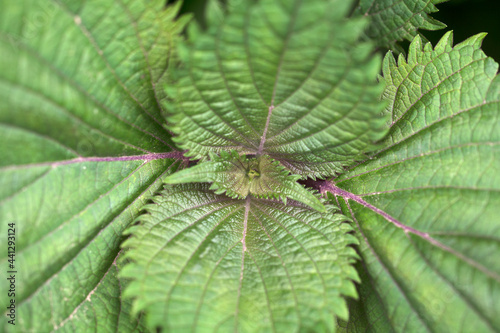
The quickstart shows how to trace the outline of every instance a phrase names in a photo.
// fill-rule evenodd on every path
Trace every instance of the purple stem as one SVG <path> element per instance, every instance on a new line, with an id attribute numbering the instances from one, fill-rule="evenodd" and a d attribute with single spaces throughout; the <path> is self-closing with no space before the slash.
<path id="1" fill-rule="evenodd" d="M 265 127 L 261 139 L 258 150 L 257 155 L 261 155 L 263 150 L 264 144 L 266 140 L 267 132 L 269 127 L 270 119 L 272 114 L 273 108 L 274 110 L 274 105 L 270 105 L 268 111 L 268 115 L 266 121 Z"/>
<path id="2" fill-rule="evenodd" d="M 29 167 L 50 166 L 54 167 L 62 165 L 75 164 L 73 163 L 96 162 L 105 162 L 128 161 L 134 161 L 139 160 L 148 161 L 160 159 L 166 159 L 170 158 L 179 159 L 183 160 L 186 164 L 189 160 L 189 158 L 184 156 L 185 151 L 173 151 L 175 152 L 163 153 L 153 153 L 141 155 L 124 156 L 110 157 L 80 157 L 72 159 L 52 162 L 47 162 L 37 163 L 22 165 L 12 166 L 15 168 Z M 12 168 L 7 166 L 6 168 Z"/>
<path id="3" fill-rule="evenodd" d="M 155 153 L 140 155 L 125 156 L 111 157 L 83 157 L 53 163 L 53 165 L 62 165 L 75 163 L 88 162 L 103 162 L 126 161 L 143 160 L 148 161 L 152 160 L 172 158 L 181 159 L 187 159 L 183 156 L 184 152 L 174 151 L 176 152 L 162 153 Z"/>
<path id="4" fill-rule="evenodd" d="M 406 234 L 411 233 L 419 236 L 426 240 L 433 245 L 453 255 L 475 268 L 481 271 L 490 277 L 500 282 L 500 275 L 461 253 L 453 249 L 433 238 L 427 233 L 420 231 L 405 225 L 387 213 L 367 202 L 360 197 L 354 194 L 344 190 L 336 186 L 331 182 L 322 180 L 318 181 L 308 180 L 303 182 L 307 186 L 314 188 L 320 191 L 320 193 L 325 194 L 325 192 L 330 192 L 336 196 L 340 196 L 347 200 L 352 200 L 380 215 L 385 219 L 404 231 Z"/>
<path id="5" fill-rule="evenodd" d="M 318 181 L 316 185 L 319 191 L 323 194 L 328 191 L 335 195 L 339 195 L 345 199 L 348 199 L 356 202 L 360 204 L 385 218 L 385 219 L 407 232 L 415 234 L 427 239 L 431 238 L 428 233 L 425 233 L 412 228 L 405 225 L 390 215 L 378 208 L 372 205 L 364 200 L 360 197 L 354 194 L 344 190 L 336 186 L 328 181 Z"/>

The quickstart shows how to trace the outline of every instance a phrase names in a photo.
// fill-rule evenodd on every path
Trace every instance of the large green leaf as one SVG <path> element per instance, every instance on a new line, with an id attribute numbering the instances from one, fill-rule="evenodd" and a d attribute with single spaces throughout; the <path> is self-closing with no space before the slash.
<path id="1" fill-rule="evenodd" d="M 132 236 L 123 246 L 131 249 L 126 256 L 135 262 L 124 267 L 122 275 L 134 279 L 124 294 L 136 297 L 135 311 L 146 310 L 146 323 L 151 328 L 159 327 L 168 332 L 212 332 L 216 331 L 267 332 L 333 332 L 336 315 L 346 320 L 348 313 L 343 296 L 355 296 L 355 289 L 351 279 L 357 280 L 357 273 L 351 265 L 356 255 L 350 246 L 356 239 L 348 233 L 352 228 L 331 204 L 327 206 L 328 212 L 323 214 L 295 202 L 286 206 L 277 201 L 249 197 L 239 200 L 214 194 L 207 184 L 185 184 L 167 187 L 146 207 L 147 213 L 139 218 L 140 224 L 129 229 Z"/>
<path id="2" fill-rule="evenodd" d="M 177 8 L 164 9 L 164 1 L 123 0 L 55 1 L 21 0 L 0 2 L 0 156 L 0 234 L 7 235 L 7 222 L 16 224 L 16 326 L 9 325 L 4 314 L 0 320 L 0 331 L 45 332 L 58 329 L 71 331 L 92 327 L 124 332 L 143 330 L 136 327 L 138 321 L 128 316 L 129 302 L 120 302 L 121 291 L 113 263 L 120 250 L 121 233 L 135 218 L 147 199 L 161 187 L 161 177 L 176 169 L 181 153 L 173 151 L 170 135 L 162 126 L 160 103 L 164 98 L 163 85 L 172 47 L 182 27 L 182 22 L 174 23 Z M 2 277 L 0 284 L 0 305 L 6 312 L 8 281 Z M 0 261 L 2 267 L 7 267 L 7 237 L 1 237 L 0 246 L 4 251 Z"/>
<path id="3" fill-rule="evenodd" d="M 391 101 L 388 111 L 392 117 L 390 132 L 384 143 L 385 147 L 369 160 L 350 170 L 330 184 L 322 184 L 323 191 L 327 190 L 345 199 L 344 212 L 352 216 L 361 242 L 360 251 L 374 289 L 380 298 L 393 328 L 398 332 L 498 332 L 500 328 L 500 263 L 498 259 L 500 251 L 500 81 L 497 75 L 498 65 L 479 49 L 484 35 L 477 35 L 452 48 L 452 35 L 448 32 L 433 50 L 430 44 L 423 46 L 419 37 L 412 42 L 407 60 L 400 56 L 398 65 L 389 53 L 384 62 L 384 76 L 387 86 L 384 97 Z"/>
<path id="4" fill-rule="evenodd" d="M 385 134 L 384 119 L 379 116 L 383 107 L 378 98 L 381 90 L 375 79 L 379 69 L 379 57 L 371 57 L 371 45 L 360 43 L 359 38 L 366 25 L 364 18 L 344 19 L 352 3 L 344 0 L 293 0 L 262 0 L 257 3 L 250 1 L 232 2 L 229 14 L 219 21 L 215 20 L 206 34 L 191 34 L 191 40 L 181 51 L 184 67 L 177 72 L 177 86 L 172 130 L 180 135 L 177 139 L 181 147 L 189 150 L 190 157 L 203 158 L 211 151 L 238 149 L 241 153 L 266 154 L 279 161 L 294 173 L 312 177 L 330 175 L 342 171 L 344 166 L 363 158 L 363 153 Z"/>
<path id="5" fill-rule="evenodd" d="M 430 17 L 429 14 L 437 11 L 436 5 L 448 0 L 360 0 L 356 13 L 370 17 L 370 24 L 366 31 L 369 38 L 376 41 L 380 45 L 392 49 L 399 48 L 395 43 L 404 39 L 410 41 L 418 34 L 418 29 L 433 30 L 438 30 L 446 27 L 446 25 Z"/>

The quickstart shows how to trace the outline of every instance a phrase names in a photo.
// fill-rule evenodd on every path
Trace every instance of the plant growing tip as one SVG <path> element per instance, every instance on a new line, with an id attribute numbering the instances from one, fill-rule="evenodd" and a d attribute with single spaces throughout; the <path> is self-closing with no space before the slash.
<path id="1" fill-rule="evenodd" d="M 296 182 L 299 177 L 295 175 L 290 175 L 288 171 L 277 162 L 266 156 L 262 156 L 255 158 L 249 158 L 245 156 L 239 156 L 236 151 L 230 153 L 222 152 L 220 156 L 211 153 L 211 160 L 183 170 L 168 176 L 163 181 L 168 184 L 174 184 L 204 182 L 212 183 L 211 189 L 219 193 L 224 193 L 233 198 L 245 198 L 250 194 L 258 198 L 273 198 L 280 199 L 286 204 L 287 198 L 301 202 L 320 212 L 325 212 L 326 208 L 312 192 Z"/>

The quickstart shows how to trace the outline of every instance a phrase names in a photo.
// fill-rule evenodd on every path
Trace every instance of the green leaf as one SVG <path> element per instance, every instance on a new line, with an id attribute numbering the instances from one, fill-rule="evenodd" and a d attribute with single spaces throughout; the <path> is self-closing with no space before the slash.
<path id="1" fill-rule="evenodd" d="M 305 204 L 321 212 L 325 212 L 325 207 L 311 192 L 296 182 L 301 176 L 291 175 L 277 162 L 266 156 L 262 156 L 255 158 L 249 158 L 240 155 L 234 150 L 230 153 L 222 151 L 220 157 L 210 153 L 211 161 L 202 163 L 194 167 L 180 171 L 163 179 L 166 184 L 176 184 L 200 182 L 213 182 L 211 188 L 217 194 L 225 193 L 232 198 L 245 198 L 250 194 L 259 198 L 279 198 L 286 204 L 287 197 Z"/>
<path id="2" fill-rule="evenodd" d="M 356 240 L 350 233 L 351 227 L 332 205 L 327 205 L 328 213 L 322 214 L 298 203 L 292 206 L 285 206 L 279 202 L 251 197 L 240 200 L 214 194 L 207 184 L 185 184 L 167 187 L 146 207 L 147 213 L 139 218 L 140 224 L 128 230 L 133 235 L 122 246 L 131 249 L 126 256 L 134 262 L 125 266 L 121 275 L 133 279 L 125 294 L 136 298 L 134 311 L 146 310 L 146 322 L 149 328 L 161 328 L 169 332 L 199 331 L 286 332 L 332 332 L 336 317 L 347 319 L 347 309 L 343 296 L 356 296 L 353 281 L 358 279 L 352 264 L 357 256 L 350 246 Z"/>
<path id="3" fill-rule="evenodd" d="M 130 302 L 121 302 L 121 292 L 113 263 L 120 250 L 123 232 L 136 217 L 144 203 L 162 186 L 161 177 L 176 169 L 182 154 L 173 150 L 171 136 L 162 126 L 160 104 L 163 98 L 164 69 L 171 60 L 172 46 L 181 30 L 183 22 L 173 23 L 179 7 L 164 9 L 164 1 L 123 0 L 55 1 L 21 0 L 0 3 L 0 150 L 0 234 L 7 236 L 8 223 L 16 224 L 16 326 L 9 325 L 5 316 L 9 283 L 4 277 L 0 281 L 0 305 L 3 310 L 0 322 L 0 331 L 47 332 L 54 330 L 108 329 L 122 332 L 143 331 L 129 312 Z M 0 259 L 0 266 L 7 268 L 7 237 L 1 237 L 0 247 L 5 253 Z"/>
<path id="4" fill-rule="evenodd" d="M 1 220 L 6 222 L 0 225 L 0 232 L 7 235 L 8 223 L 16 223 L 16 246 L 15 267 L 18 273 L 16 283 L 16 307 L 18 320 L 15 328 L 22 331 L 46 332 L 64 326 L 71 316 L 86 318 L 80 311 L 86 308 L 81 306 L 102 283 L 103 276 L 112 268 L 113 259 L 117 256 L 122 238 L 121 234 L 137 215 L 149 196 L 153 195 L 161 186 L 161 178 L 172 165 L 173 159 L 148 161 L 85 162 L 62 165 L 56 162 L 47 165 L 15 166 L 4 168 L 0 171 L 1 192 L 0 213 Z M 97 313 L 112 322 L 120 310 L 114 298 L 107 305 L 109 312 Z M 8 332 L 12 327 L 3 314 L 0 324 L 3 331 Z M 6 296 L 9 285 L 7 279 L 0 279 L 0 291 Z M 10 298 L 2 297 L 1 306 L 5 309 Z M 7 268 L 7 256 L 3 255 L 0 264 Z M 7 248 L 7 237 L 0 241 L 0 246 Z M 109 291 L 119 295 L 121 290 Z"/>
<path id="5" fill-rule="evenodd" d="M 496 332 L 500 330 L 500 304 L 497 300 L 500 294 L 500 263 L 497 258 L 500 248 L 500 96 L 500 80 L 497 75 L 498 65 L 481 51 L 480 47 L 484 34 L 477 35 L 453 47 L 451 33 L 447 33 L 433 50 L 430 44 L 423 45 L 418 37 L 411 43 L 408 60 L 400 56 L 397 64 L 390 53 L 384 61 L 384 77 L 387 86 L 384 96 L 391 101 L 388 111 L 392 117 L 390 133 L 383 143 L 385 147 L 369 160 L 350 170 L 336 180 L 334 185 L 324 185 L 323 190 L 328 190 L 345 199 L 343 211 L 352 216 L 361 242 L 360 250 L 376 294 L 380 297 L 393 328 L 398 332 L 428 331 L 451 332 Z"/>
<path id="6" fill-rule="evenodd" d="M 357 286 L 357 291 L 360 299 L 348 298 L 349 317 L 349 321 L 338 320 L 337 332 L 342 333 L 354 333 L 379 332 L 390 333 L 394 331 L 391 326 L 385 309 L 378 294 L 374 290 L 371 282 L 362 262 L 357 262 L 355 266 L 357 271 L 360 276 L 361 281 Z"/>
<path id="7" fill-rule="evenodd" d="M 369 26 L 366 30 L 366 33 L 371 40 L 375 40 L 377 44 L 394 50 L 400 48 L 396 43 L 403 40 L 407 40 L 411 41 L 417 34 L 419 29 L 432 30 L 437 30 L 445 28 L 447 26 L 428 15 L 438 11 L 436 5 L 448 0 L 403 0 L 399 1 L 389 0 L 361 0 L 357 9 L 357 14 L 370 17 L 371 22 Z"/>
<path id="8" fill-rule="evenodd" d="M 129 299 L 121 300 L 121 291 L 128 286 L 128 281 L 118 277 L 118 273 L 122 268 L 124 261 L 120 260 L 121 252 L 120 252 L 99 283 L 92 291 L 82 303 L 78 305 L 70 316 L 60 324 L 56 331 L 61 332 L 101 332 L 113 330 L 117 332 L 139 332 L 137 333 L 149 332 L 144 323 L 144 315 L 137 318 L 131 318 L 132 303 Z"/>
<path id="9" fill-rule="evenodd" d="M 366 25 L 364 18 L 344 19 L 351 6 L 351 1 L 339 0 L 278 1 L 262 0 L 257 3 L 250 1 L 233 2 L 228 5 L 230 13 L 221 20 L 211 19 L 212 25 L 206 33 L 193 32 L 189 43 L 180 49 L 184 67 L 176 72 L 177 86 L 168 90 L 175 98 L 176 105 L 171 111 L 172 130 L 179 135 L 176 142 L 194 158 L 205 158 L 209 152 L 236 149 L 243 154 L 267 155 L 278 161 L 293 173 L 306 177 L 320 177 L 342 172 L 343 167 L 363 158 L 366 151 L 373 148 L 373 142 L 383 137 L 386 131 L 381 113 L 384 106 L 379 100 L 381 88 L 375 81 L 379 70 L 379 58 L 371 55 L 372 47 L 358 40 Z"/>

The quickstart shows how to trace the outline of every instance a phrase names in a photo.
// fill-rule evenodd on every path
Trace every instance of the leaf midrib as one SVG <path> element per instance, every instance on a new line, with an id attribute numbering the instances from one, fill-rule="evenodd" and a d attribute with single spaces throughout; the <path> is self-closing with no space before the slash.
<path id="1" fill-rule="evenodd" d="M 211 229 L 203 238 L 199 244 L 192 252 L 190 256 L 189 256 L 179 272 L 177 273 L 177 277 L 172 285 L 169 289 L 166 299 L 166 301 L 163 312 L 164 312 L 164 318 L 166 318 L 166 313 L 170 305 L 171 297 L 173 292 L 177 286 L 180 279 L 191 262 L 209 236 L 213 234 L 223 223 L 243 207 L 237 207 L 229 212 L 216 223 Z M 174 237 L 176 237 L 181 234 L 188 228 L 193 226 L 203 218 L 209 216 L 207 214 L 197 219 L 197 220 L 180 231 L 164 244 L 157 252 L 158 253 L 171 243 Z M 230 203 L 218 209 L 221 210 L 231 206 L 231 205 L 235 205 L 236 201 L 227 198 Z M 149 261 L 149 266 L 151 262 L 154 256 L 152 256 Z M 144 287 L 144 283 L 140 286 Z M 209 214 L 214 212 L 213 210 Z M 236 244 L 240 242 L 239 240 Z"/>
<path id="2" fill-rule="evenodd" d="M 109 267 L 94 287 L 86 296 L 75 308 L 69 315 L 69 316 L 62 320 L 59 324 L 54 326 L 54 328 L 51 332 L 58 330 L 63 327 L 66 323 L 67 322 L 71 320 L 73 316 L 77 314 L 78 311 L 83 304 L 88 301 L 91 302 L 91 295 L 94 293 L 104 280 L 113 267 L 116 260 L 119 256 L 122 251 L 123 250 L 119 250 L 113 257 L 114 258 Z M 119 302 L 120 306 L 121 308 L 121 302 Z M 120 297 L 121 295 L 121 290 L 120 292 Z M 117 317 L 119 318 L 119 314 Z"/>
<path id="3" fill-rule="evenodd" d="M 402 230 L 407 234 L 413 234 L 421 238 L 425 241 L 443 251 L 448 253 L 473 268 L 480 271 L 484 274 L 500 283 L 500 275 L 490 270 L 481 264 L 470 258 L 458 251 L 446 245 L 431 237 L 428 232 L 423 232 L 415 228 L 408 226 L 394 218 L 389 214 L 367 202 L 358 196 L 352 193 L 339 188 L 327 181 L 323 181 L 319 185 L 322 193 L 329 192 L 337 196 L 342 196 L 348 205 L 348 200 L 351 200 L 361 205 L 365 208 L 370 210 L 376 214 L 381 216 L 386 220 Z M 353 213 L 350 214 L 354 217 Z"/>
<path id="4" fill-rule="evenodd" d="M 293 27 L 296 23 L 297 18 L 300 8 L 302 4 L 302 0 L 295 0 L 295 4 L 290 20 L 284 42 L 278 66 L 274 84 L 272 94 L 265 125 L 259 146 L 257 153 L 257 155 L 262 154 L 266 140 L 267 133 L 269 126 L 270 120 L 274 107 L 274 103 L 277 90 L 278 82 L 284 60 L 285 54 L 293 32 Z"/>
<path id="5" fill-rule="evenodd" d="M 27 168 L 46 167 L 46 166 L 54 168 L 60 166 L 78 163 L 97 162 L 108 162 L 131 161 L 137 161 L 141 160 L 148 162 L 153 160 L 164 159 L 176 159 L 186 161 L 190 160 L 184 156 L 185 151 L 183 152 L 177 151 L 166 153 L 154 153 L 142 155 L 111 156 L 105 157 L 80 157 L 72 159 L 37 163 L 25 164 L 21 164 L 2 167 L 0 168 L 0 172 L 8 170 L 18 170 Z"/>
<path id="6" fill-rule="evenodd" d="M 490 328 L 493 333 L 495 330 L 492 325 L 493 325 L 485 315 L 478 307 L 475 301 L 467 296 L 458 288 L 446 277 L 438 270 L 436 266 L 432 264 L 424 254 L 418 247 L 414 242 L 411 237 L 407 237 L 412 245 L 413 247 L 422 259 L 432 271 L 442 279 L 454 292 L 460 296 L 460 297 L 485 324 Z"/>
<path id="7" fill-rule="evenodd" d="M 224 69 L 222 63 L 221 55 L 219 47 L 222 32 L 223 32 L 224 25 L 221 25 L 218 29 L 217 34 L 215 38 L 214 53 L 217 61 L 217 65 L 221 76 L 227 91 L 231 99 L 239 114 L 251 131 L 258 135 L 256 129 L 252 126 L 243 112 L 240 106 L 236 101 L 233 93 L 229 86 Z M 246 139 L 248 143 L 251 143 L 251 140 Z M 253 73 L 252 76 L 253 78 Z"/>
<path id="8" fill-rule="evenodd" d="M 394 275 L 389 269 L 385 263 L 378 254 L 372 246 L 372 245 L 368 240 L 365 234 L 361 228 L 359 221 L 357 220 L 353 211 L 349 204 L 348 199 L 343 198 L 347 206 L 351 216 L 353 220 L 356 224 L 357 228 L 363 239 L 366 245 L 374 257 L 381 266 L 384 271 L 395 285 L 398 290 L 400 295 L 404 298 L 415 316 L 420 322 L 427 332 L 432 333 L 432 332 L 427 324 L 423 319 L 420 314 L 415 308 L 413 302 L 407 296 L 407 292 L 403 291 L 402 287 L 399 281 L 395 279 Z M 389 321 L 394 328 L 393 320 L 389 320 Z M 393 316 L 389 313 L 388 316 L 390 318 Z M 371 275 L 369 280 L 372 280 Z M 386 307 L 384 305 L 384 310 Z M 394 311 L 398 308 L 396 307 Z M 406 320 L 405 325 L 406 325 Z"/>
<path id="9" fill-rule="evenodd" d="M 237 293 L 237 297 L 235 309 L 235 314 L 234 331 L 238 333 L 238 326 L 239 322 L 238 321 L 239 311 L 241 296 L 241 292 L 243 284 L 244 273 L 245 257 L 247 250 L 246 242 L 247 226 L 251 203 L 251 198 L 252 197 L 248 196 L 245 201 L 245 207 L 243 224 L 242 239 L 241 237 L 242 249 L 241 263 L 239 283 Z"/>

